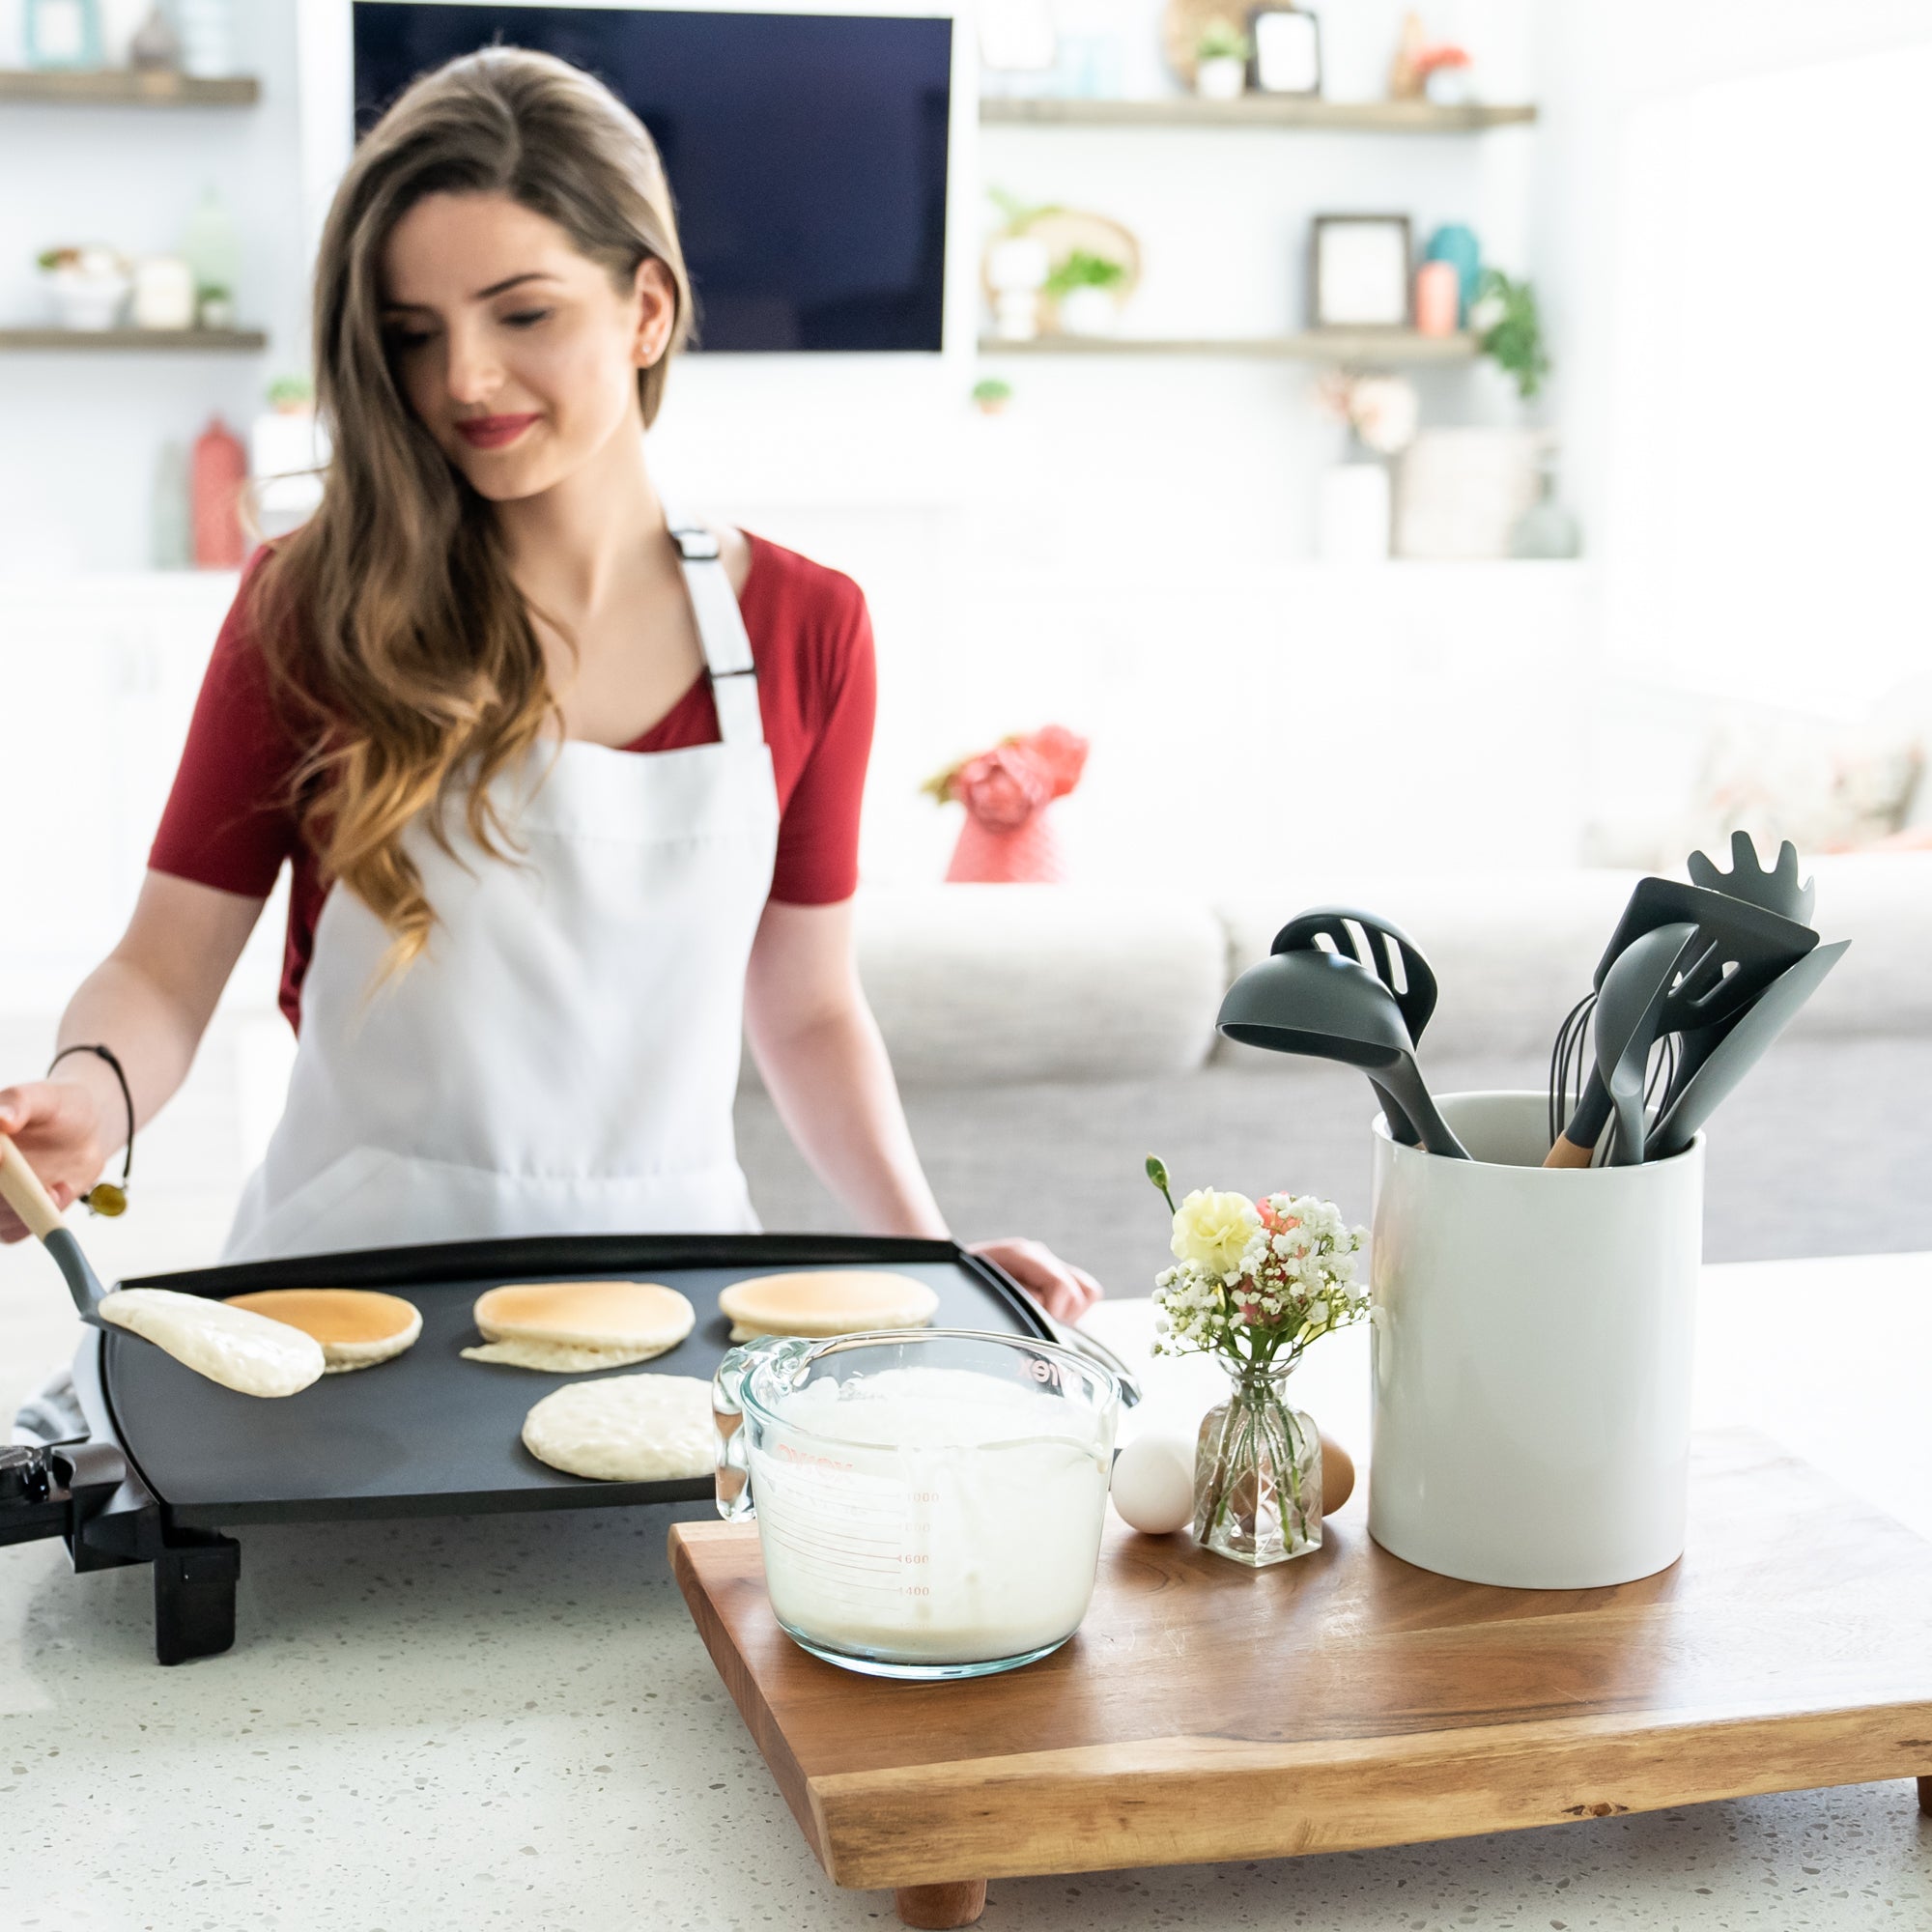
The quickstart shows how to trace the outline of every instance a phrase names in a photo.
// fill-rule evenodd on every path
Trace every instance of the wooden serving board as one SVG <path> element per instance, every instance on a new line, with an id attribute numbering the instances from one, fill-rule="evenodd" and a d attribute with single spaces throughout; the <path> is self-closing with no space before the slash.
<path id="1" fill-rule="evenodd" d="M 1740 1432 L 1699 1437 L 1693 1461 L 1689 1553 L 1667 1572 L 1616 1589 L 1539 1593 L 1463 1583 L 1406 1565 L 1370 1542 L 1360 1497 L 1328 1523 L 1321 1551 L 1258 1574 L 1200 1551 L 1186 1535 L 1147 1539 L 1111 1520 L 1090 1615 L 1069 1644 L 1039 1663 L 990 1678 L 933 1686 L 869 1679 L 810 1658 L 778 1630 L 765 1594 L 755 1527 L 710 1522 L 671 1529 L 673 1567 L 703 1639 L 821 1865 L 839 1886 L 898 1889 L 901 1914 L 912 1925 L 963 1925 L 979 1915 L 987 1878 L 1359 1849 L 1537 1826 L 1773 1791 L 1918 1776 L 1920 1804 L 1932 1804 L 1932 1547 L 1759 1437 Z"/>

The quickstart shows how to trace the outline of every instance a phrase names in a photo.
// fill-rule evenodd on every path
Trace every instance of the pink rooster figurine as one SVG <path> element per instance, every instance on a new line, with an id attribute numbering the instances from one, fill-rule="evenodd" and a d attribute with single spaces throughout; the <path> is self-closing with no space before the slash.
<path id="1" fill-rule="evenodd" d="M 966 806 L 966 817 L 946 876 L 951 883 L 1060 883 L 1065 878 L 1063 857 L 1046 810 L 1053 801 L 1074 790 L 1090 751 L 1088 741 L 1063 726 L 1049 725 L 1034 732 L 1009 736 L 991 749 L 940 772 L 922 788 L 943 803 L 956 801 Z"/>

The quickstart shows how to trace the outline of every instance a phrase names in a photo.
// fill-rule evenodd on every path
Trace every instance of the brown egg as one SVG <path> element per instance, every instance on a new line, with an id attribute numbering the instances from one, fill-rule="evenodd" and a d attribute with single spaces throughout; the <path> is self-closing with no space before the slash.
<path id="1" fill-rule="evenodd" d="M 1356 1478 L 1355 1463 L 1346 1449 L 1324 1433 L 1320 1433 L 1322 1477 L 1322 1512 L 1324 1517 L 1333 1515 L 1344 1506 L 1353 1492 Z"/>

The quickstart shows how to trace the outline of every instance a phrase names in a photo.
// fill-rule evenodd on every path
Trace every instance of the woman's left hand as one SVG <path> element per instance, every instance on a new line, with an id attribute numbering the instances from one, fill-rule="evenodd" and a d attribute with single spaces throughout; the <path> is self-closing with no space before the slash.
<path id="1" fill-rule="evenodd" d="M 1058 1258 L 1046 1245 L 1032 1239 L 1013 1237 L 974 1244 L 969 1251 L 989 1261 L 1012 1277 L 1056 1319 L 1072 1323 L 1104 1295 L 1100 1284 L 1087 1272 Z"/>

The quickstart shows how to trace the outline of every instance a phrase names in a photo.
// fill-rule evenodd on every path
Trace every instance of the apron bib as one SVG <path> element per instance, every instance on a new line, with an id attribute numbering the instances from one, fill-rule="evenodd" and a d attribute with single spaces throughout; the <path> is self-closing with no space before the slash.
<path id="1" fill-rule="evenodd" d="M 755 1231 L 757 1224 L 736 1155 L 731 1113 L 740 1062 L 746 964 L 771 885 L 780 811 L 749 640 L 713 535 L 673 526 L 721 724 L 722 742 L 641 755 L 580 741 L 545 744 L 493 784 L 493 798 L 520 848 L 501 860 L 479 848 L 452 810 L 447 853 L 419 822 L 404 835 L 438 918 L 425 953 L 398 979 L 377 980 L 390 936 L 361 900 L 338 886 L 326 898 L 302 992 L 302 1025 L 285 1113 L 243 1194 L 222 1261 L 454 1240 L 554 1234 Z"/>

